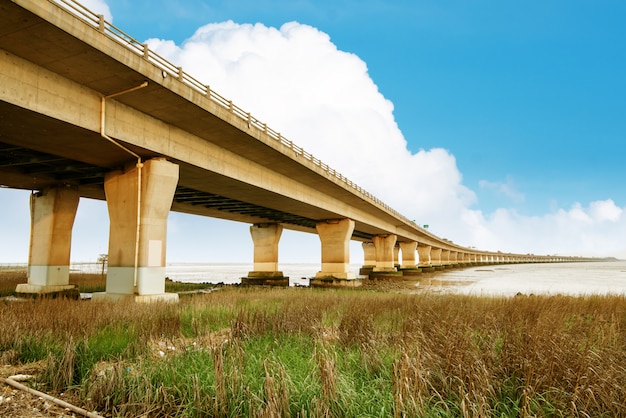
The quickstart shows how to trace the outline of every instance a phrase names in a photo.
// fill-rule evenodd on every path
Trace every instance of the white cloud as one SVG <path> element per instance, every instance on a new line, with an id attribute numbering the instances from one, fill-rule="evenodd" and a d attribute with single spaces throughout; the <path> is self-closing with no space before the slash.
<path id="1" fill-rule="evenodd" d="M 616 206 L 613 200 L 609 199 L 604 201 L 595 201 L 590 204 L 589 212 L 591 217 L 597 222 L 605 222 L 603 221 L 618 222 L 621 218 L 623 211 L 623 209 Z"/>
<path id="2" fill-rule="evenodd" d="M 412 154 L 393 116 L 393 104 L 382 95 L 368 73 L 366 64 L 356 55 L 338 50 L 327 35 L 312 27 L 294 22 L 286 23 L 280 29 L 261 25 L 239 24 L 229 21 L 205 25 L 181 45 L 166 40 L 148 39 L 150 47 L 247 111 L 287 137 L 419 224 L 429 224 L 432 232 L 462 244 L 484 249 L 518 252 L 611 255 L 626 254 L 626 248 L 614 231 L 626 229 L 622 211 L 612 200 L 593 202 L 586 208 L 577 203 L 568 210 L 558 209 L 543 216 L 528 217 L 508 209 L 500 209 L 489 215 L 470 208 L 476 203 L 476 194 L 464 185 L 453 155 L 443 149 L 422 150 Z M 511 179 L 504 182 L 481 181 L 480 187 L 505 195 L 515 203 L 523 202 L 526 196 L 516 189 Z"/>
<path id="3" fill-rule="evenodd" d="M 261 25 L 237 24 L 231 21 L 203 26 L 189 39 L 179 46 L 170 41 L 153 39 L 147 41 L 150 47 L 202 81 L 288 138 L 418 223 L 429 223 L 444 234 L 450 217 L 457 217 L 462 209 L 475 201 L 475 194 L 464 186 L 454 157 L 444 149 L 422 150 L 414 154 L 408 151 L 406 142 L 393 117 L 393 104 L 382 95 L 368 74 L 366 64 L 355 55 L 338 50 L 327 35 L 312 27 L 294 22 L 286 23 L 279 29 Z"/>
<path id="4" fill-rule="evenodd" d="M 579 203 L 573 204 L 569 210 L 560 209 L 542 216 L 524 216 L 511 209 L 499 209 L 485 219 L 479 219 L 478 225 L 489 233 L 473 235 L 478 248 L 488 248 L 521 253 L 578 255 L 587 256 L 609 256 L 626 257 L 626 248 L 622 238 L 626 232 L 626 223 L 621 215 L 624 209 L 616 206 L 612 200 L 591 202 L 586 208 Z"/>
<path id="5" fill-rule="evenodd" d="M 446 150 L 438 148 L 411 153 L 393 115 L 393 104 L 382 95 L 368 73 L 366 64 L 356 55 L 338 50 L 327 35 L 312 27 L 292 22 L 275 29 L 261 25 L 241 25 L 230 22 L 205 25 L 180 46 L 169 40 L 148 40 L 150 47 L 258 118 L 419 224 L 429 224 L 432 232 L 462 244 L 482 249 L 541 254 L 608 255 L 626 257 L 626 217 L 622 216 L 624 210 L 609 199 L 582 204 L 578 202 L 566 210 L 555 206 L 550 213 L 540 216 L 525 216 L 512 209 L 499 209 L 489 214 L 473 208 L 478 202 L 475 193 L 465 186 L 454 156 Z M 209 238 L 189 251 L 180 249 L 191 241 L 188 222 L 207 230 L 203 237 L 214 235 L 209 231 L 222 226 L 174 216 L 171 220 L 169 242 L 176 242 L 167 259 L 171 261 L 201 259 L 206 255 L 223 258 L 224 248 L 220 240 L 212 250 Z M 292 252 L 287 260 L 281 252 L 281 261 L 301 261 L 304 253 L 311 257 L 308 261 L 318 260 L 319 242 L 313 235 L 286 249 Z M 482 181 L 479 187 L 505 195 L 515 203 L 523 202 L 525 197 L 508 178 L 503 182 Z M 242 227 L 230 235 L 245 240 L 245 247 L 238 247 L 247 254 L 232 261 L 249 261 L 251 244 L 247 227 Z M 84 2 L 94 11 L 110 16 L 110 11 L 102 0 Z M 89 258 L 103 252 L 107 234 L 104 227 L 97 247 L 89 248 Z M 74 238 L 73 254 L 87 247 L 86 240 L 77 233 Z M 79 208 L 75 231 L 83 230 L 82 224 L 93 226 L 93 218 L 81 217 Z M 27 249 L 28 225 L 20 234 L 21 254 Z M 286 233 L 280 244 L 294 242 L 295 234 Z M 12 257 L 11 248 L 0 248 L 0 257 Z M 25 196 L 20 215 L 27 220 L 27 201 Z M 99 216 L 106 216 L 105 206 L 98 206 Z M 360 262 L 358 254 L 353 254 L 352 261 Z M 92 203 L 80 204 L 84 208 L 91 208 Z M 236 247 L 230 252 L 242 255 Z"/>
<path id="6" fill-rule="evenodd" d="M 525 199 L 525 195 L 517 190 L 511 178 L 508 176 L 505 182 L 493 182 L 485 180 L 480 180 L 479 183 L 480 188 L 493 191 L 506 197 L 510 199 L 516 203 L 522 203 Z"/>

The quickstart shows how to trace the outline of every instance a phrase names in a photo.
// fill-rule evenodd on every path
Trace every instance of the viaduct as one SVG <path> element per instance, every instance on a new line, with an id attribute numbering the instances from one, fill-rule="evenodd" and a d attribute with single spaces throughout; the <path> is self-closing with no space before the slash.
<path id="1" fill-rule="evenodd" d="M 283 228 L 318 234 L 321 242 L 321 269 L 310 284 L 355 286 L 361 283 L 349 269 L 349 240 L 363 241 L 364 271 L 382 274 L 411 274 L 423 269 L 484 263 L 576 261 L 580 258 L 494 253 L 463 247 L 429 233 L 261 122 L 128 35 L 73 0 L 1 0 L 0 5 L 0 186 L 31 190 L 31 242 L 29 252 L 28 283 L 17 286 L 18 293 L 48 293 L 69 289 L 71 232 L 80 197 L 106 200 L 110 221 L 106 291 L 93 299 L 176 300 L 177 295 L 165 293 L 166 227 L 169 210 L 249 223 L 254 247 L 254 268 L 244 280 L 261 283 L 284 280 L 278 266 L 278 244 Z M 402 265 L 396 264 L 401 250 Z"/>

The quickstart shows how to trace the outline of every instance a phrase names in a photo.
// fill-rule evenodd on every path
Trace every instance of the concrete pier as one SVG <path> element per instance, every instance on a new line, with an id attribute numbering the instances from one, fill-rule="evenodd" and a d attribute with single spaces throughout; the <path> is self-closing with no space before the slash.
<path id="1" fill-rule="evenodd" d="M 48 294 L 72 291 L 76 287 L 69 284 L 69 273 L 72 229 L 79 201 L 78 191 L 74 188 L 60 186 L 56 188 L 45 189 L 38 193 L 31 194 L 30 201 L 31 225 L 27 284 L 19 284 L 16 288 L 16 294 Z"/>
<path id="2" fill-rule="evenodd" d="M 440 248 L 432 248 L 430 253 L 431 259 L 431 265 L 436 269 L 445 269 L 442 265 L 442 249 Z"/>
<path id="3" fill-rule="evenodd" d="M 376 251 L 376 265 L 372 273 L 375 275 L 381 273 L 388 274 L 397 272 L 395 264 L 395 245 L 398 237 L 394 234 L 389 234 L 387 235 L 378 235 L 373 237 L 373 241 Z"/>
<path id="4" fill-rule="evenodd" d="M 316 227 L 321 243 L 321 271 L 316 274 L 315 278 L 310 281 L 310 286 L 361 286 L 361 281 L 356 279 L 356 275 L 350 271 L 350 260 L 349 247 L 350 239 L 354 230 L 355 222 L 350 219 L 342 219 L 340 220 L 330 220 L 317 223 Z"/>
<path id="5" fill-rule="evenodd" d="M 409 241 L 407 242 L 400 242 L 399 245 L 401 250 L 402 256 L 402 260 L 400 268 L 404 270 L 411 269 L 418 269 L 417 252 L 417 247 L 418 243 L 415 241 Z"/>
<path id="6" fill-rule="evenodd" d="M 364 263 L 360 269 L 359 272 L 360 275 L 367 275 L 372 272 L 376 264 L 376 249 L 373 242 L 363 242 L 362 245 L 364 256 Z"/>
<path id="7" fill-rule="evenodd" d="M 179 166 L 162 159 L 151 159 L 139 166 L 134 166 L 128 170 L 108 173 L 105 178 L 105 191 L 110 221 L 110 228 L 106 292 L 93 294 L 93 300 L 115 300 L 131 298 L 139 302 L 147 302 L 159 300 L 170 301 L 178 301 L 178 295 L 174 293 L 165 293 L 165 273 L 167 220 L 178 180 Z"/>
<path id="8" fill-rule="evenodd" d="M 421 267 L 424 266 L 429 267 L 427 266 L 431 266 L 431 248 L 433 248 L 429 245 L 419 244 L 418 242 L 417 250 L 419 258 L 419 263 L 417 264 Z"/>
<path id="9" fill-rule="evenodd" d="M 249 285 L 264 285 L 289 286 L 289 281 L 288 277 L 284 277 L 283 272 L 278 270 L 278 265 L 279 243 L 283 228 L 280 224 L 272 223 L 268 224 L 255 224 L 250 227 L 250 231 L 254 245 L 254 258 L 253 271 L 249 272 L 247 277 L 242 278 L 242 284 Z"/>

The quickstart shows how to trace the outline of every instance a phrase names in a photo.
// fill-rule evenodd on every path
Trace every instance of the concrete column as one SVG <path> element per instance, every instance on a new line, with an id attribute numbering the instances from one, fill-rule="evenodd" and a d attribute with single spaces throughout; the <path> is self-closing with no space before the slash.
<path id="1" fill-rule="evenodd" d="M 254 260 L 253 271 L 249 272 L 247 278 L 242 278 L 242 284 L 264 284 L 289 286 L 288 278 L 284 277 L 282 272 L 278 270 L 278 247 L 283 228 L 280 224 L 271 223 L 269 224 L 255 224 L 250 227 L 250 231 L 254 245 Z"/>
<path id="2" fill-rule="evenodd" d="M 363 242 L 362 246 L 364 254 L 364 263 L 360 269 L 359 272 L 360 275 L 367 275 L 372 271 L 375 266 L 376 262 L 376 251 L 373 242 Z"/>
<path id="3" fill-rule="evenodd" d="M 76 288 L 69 284 L 69 272 L 72 229 L 79 201 L 79 194 L 76 189 L 67 187 L 59 187 L 44 190 L 35 194 L 31 194 L 30 201 L 31 226 L 28 271 L 28 283 L 16 285 L 16 293 L 34 293 L 41 294 L 62 292 Z"/>
<path id="4" fill-rule="evenodd" d="M 373 242 L 362 242 L 362 246 L 364 254 L 364 263 L 363 268 L 373 268 L 376 264 L 376 250 L 375 246 Z"/>
<path id="5" fill-rule="evenodd" d="M 450 264 L 450 250 L 442 250 L 441 253 L 441 264 L 446 266 Z"/>
<path id="6" fill-rule="evenodd" d="M 458 252 L 456 251 L 450 251 L 449 256 L 449 264 L 453 265 L 457 265 L 459 263 L 458 256 Z"/>
<path id="7" fill-rule="evenodd" d="M 398 270 L 400 267 L 400 248 L 397 242 L 396 245 L 394 247 L 394 265 Z"/>
<path id="8" fill-rule="evenodd" d="M 431 248 L 433 248 L 429 245 L 418 244 L 417 249 L 419 256 L 419 265 L 422 266 L 430 266 L 431 264 Z"/>
<path id="9" fill-rule="evenodd" d="M 402 252 L 402 260 L 401 269 L 413 269 L 417 268 L 416 252 L 417 246 L 417 241 L 410 241 L 408 242 L 400 242 L 400 248 Z"/>
<path id="10" fill-rule="evenodd" d="M 376 266 L 373 271 L 376 272 L 380 272 L 397 271 L 395 266 L 394 253 L 395 244 L 397 239 L 397 236 L 393 234 L 387 235 L 378 235 L 373 237 L 373 241 L 376 249 Z"/>
<path id="11" fill-rule="evenodd" d="M 443 263 L 442 262 L 441 256 L 442 250 L 441 248 L 432 248 L 430 254 L 431 260 L 431 264 L 434 266 L 439 266 Z"/>
<path id="12" fill-rule="evenodd" d="M 165 294 L 165 271 L 167 220 L 178 180 L 179 169 L 177 165 L 160 158 L 156 158 L 144 162 L 142 168 L 135 166 L 125 171 L 116 171 L 108 173 L 105 177 L 105 192 L 110 220 L 110 226 L 107 281 L 105 293 L 94 294 L 94 300 L 132 298 L 137 301 L 146 302 L 157 300 L 178 301 L 178 294 Z M 140 194 L 138 186 L 138 179 L 141 179 Z"/>
<path id="13" fill-rule="evenodd" d="M 311 281 L 311 285 L 321 285 L 320 281 L 337 279 L 342 280 L 352 280 L 356 278 L 355 274 L 350 272 L 349 244 L 355 225 L 354 221 L 350 219 L 344 219 L 340 220 L 331 220 L 317 223 L 316 228 L 321 241 L 322 257 L 322 266 L 321 271 L 317 273 L 315 279 Z M 330 284 L 338 284 L 345 285 L 345 283 L 329 283 Z"/>

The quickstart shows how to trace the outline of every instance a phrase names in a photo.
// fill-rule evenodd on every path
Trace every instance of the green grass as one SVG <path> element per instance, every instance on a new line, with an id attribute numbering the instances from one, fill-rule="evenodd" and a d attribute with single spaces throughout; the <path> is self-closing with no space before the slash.
<path id="1" fill-rule="evenodd" d="M 218 292 L 185 297 L 177 304 L 94 303 L 59 299 L 0 304 L 0 318 L 13 325 L 0 334 L 0 357 L 15 365 L 43 360 L 45 365 L 39 376 L 39 389 L 70 393 L 84 401 L 82 406 L 112 416 L 222 416 L 380 417 L 395 416 L 457 417 L 462 416 L 621 416 L 626 414 L 626 299 L 622 296 L 489 298 L 445 295 L 408 295 L 352 290 L 223 288 Z"/>

